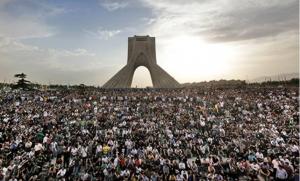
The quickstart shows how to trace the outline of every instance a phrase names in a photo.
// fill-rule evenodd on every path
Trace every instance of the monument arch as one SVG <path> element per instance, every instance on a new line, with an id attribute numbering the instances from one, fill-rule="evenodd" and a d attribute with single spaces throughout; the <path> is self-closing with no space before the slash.
<path id="1" fill-rule="evenodd" d="M 116 74 L 107 82 L 103 86 L 103 88 L 130 88 L 132 83 L 133 76 L 136 69 L 140 66 L 144 66 L 149 70 L 152 81 L 153 88 L 176 88 L 180 86 L 180 85 L 177 81 L 158 65 L 156 61 L 155 38 L 148 36 L 135 36 L 128 38 L 128 51 L 127 64 Z"/>

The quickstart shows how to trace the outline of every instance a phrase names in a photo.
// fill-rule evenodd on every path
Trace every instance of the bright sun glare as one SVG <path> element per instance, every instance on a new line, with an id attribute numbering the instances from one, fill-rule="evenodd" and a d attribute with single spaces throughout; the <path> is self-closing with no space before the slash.
<path id="1" fill-rule="evenodd" d="M 185 82 L 188 80 L 198 80 L 196 81 L 212 79 L 221 78 L 226 74 L 230 72 L 231 67 L 230 62 L 234 56 L 234 52 L 231 46 L 220 44 L 210 44 L 197 37 L 187 36 L 181 36 L 171 40 L 165 44 L 165 48 L 160 58 L 165 62 L 162 63 L 168 67 L 170 71 L 176 74 L 174 76 L 178 77 L 180 82 Z"/>

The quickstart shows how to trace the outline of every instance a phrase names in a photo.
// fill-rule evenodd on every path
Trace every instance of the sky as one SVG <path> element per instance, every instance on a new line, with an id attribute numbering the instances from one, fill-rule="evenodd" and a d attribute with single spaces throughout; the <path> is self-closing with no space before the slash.
<path id="1" fill-rule="evenodd" d="M 156 37 L 156 51 L 157 63 L 180 83 L 227 79 L 235 79 L 250 80 L 259 77 L 290 73 L 299 73 L 299 0 L 294 0 L 0 0 L 0 82 L 15 82 L 14 74 L 24 72 L 32 82 L 44 84 L 81 84 L 101 86 L 127 63 L 127 38 L 136 35 L 148 35 Z M 138 67 L 135 72 L 132 86 L 143 87 L 152 85 L 149 71 L 144 67 Z"/>

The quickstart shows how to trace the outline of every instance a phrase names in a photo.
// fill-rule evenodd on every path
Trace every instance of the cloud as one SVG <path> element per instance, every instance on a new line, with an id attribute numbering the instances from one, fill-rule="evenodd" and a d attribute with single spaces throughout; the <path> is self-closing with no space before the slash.
<path id="1" fill-rule="evenodd" d="M 40 38 L 49 37 L 53 35 L 55 31 L 55 28 L 48 25 L 44 22 L 34 17 L 24 16 L 16 18 L 7 14 L 1 13 L 0 11 L 0 36 L 4 36 L 12 38 L 20 39 L 35 38 Z"/>
<path id="2" fill-rule="evenodd" d="M 224 12 L 219 15 L 218 19 L 219 19 L 225 23 L 220 23 L 216 26 L 210 28 L 206 30 L 201 30 L 197 33 L 208 35 L 209 39 L 216 41 L 233 41 L 246 40 L 266 37 L 275 36 L 279 34 L 291 31 L 297 34 L 298 33 L 299 19 L 298 15 L 299 11 L 299 6 L 298 1 L 286 1 L 279 3 L 274 3 L 258 5 L 254 5 L 246 7 L 229 12 Z"/>
<path id="3" fill-rule="evenodd" d="M 188 0 L 184 1 L 178 0 L 139 0 L 144 6 L 152 11 L 151 15 L 144 19 L 144 24 L 147 27 L 145 33 L 157 37 L 157 48 L 157 56 L 161 65 L 180 82 L 206 80 L 220 78 L 239 78 L 244 79 L 248 76 L 252 76 L 272 74 L 287 72 L 299 72 L 298 63 L 299 51 L 298 34 L 299 28 L 299 2 L 296 0 L 266 0 L 262 1 L 250 0 Z"/>
<path id="4" fill-rule="evenodd" d="M 52 26 L 46 23 L 47 18 L 52 16 L 56 16 L 65 12 L 65 9 L 53 6 L 41 1 L 36 1 L 26 0 L 22 1 L 14 0 L 9 1 L 5 0 L 6 1 L 1 1 L 0 6 L 0 36 L 5 36 L 6 37 L 18 39 L 39 38 L 49 37 L 55 34 L 57 30 Z M 11 11 L 11 7 L 15 7 L 13 8 L 18 10 L 16 11 Z"/>
<path id="5" fill-rule="evenodd" d="M 101 27 L 96 31 L 84 30 L 87 34 L 98 39 L 103 40 L 107 40 L 117 35 L 123 31 L 117 29 L 113 30 L 108 30 Z"/>
<path id="6" fill-rule="evenodd" d="M 140 19 L 147 24 L 148 25 L 154 24 L 153 23 L 157 20 L 154 18 L 150 18 L 152 17 L 148 18 L 150 17 L 144 17 Z"/>
<path id="7" fill-rule="evenodd" d="M 49 83 L 46 81 L 50 80 L 54 83 L 66 83 L 70 82 L 75 83 L 84 82 L 84 77 L 87 83 L 91 84 L 97 82 L 102 82 L 99 80 L 100 75 L 99 70 L 103 67 L 99 58 L 94 54 L 85 49 L 65 50 L 42 48 L 25 44 L 17 40 L 5 37 L 0 37 L 0 77 L 5 78 L 11 77 L 16 73 L 23 72 L 30 75 L 30 79 L 42 83 Z M 93 76 L 89 78 L 88 75 Z M 96 75 L 99 76 L 97 79 Z"/>
<path id="8" fill-rule="evenodd" d="M 124 0 L 100 0 L 99 2 L 101 6 L 109 11 L 113 11 L 124 8 L 128 6 L 128 2 L 127 2 Z"/>
<path id="9" fill-rule="evenodd" d="M 34 51 L 39 50 L 39 48 L 35 46 L 26 45 L 18 41 L 16 41 L 10 38 L 6 37 L 1 37 L 0 35 L 0 52 L 5 53 L 13 51 L 13 52 L 24 51 Z"/>
<path id="10" fill-rule="evenodd" d="M 276 0 L 257 1 L 253 0 L 212 0 L 210 1 L 206 0 L 202 1 L 192 0 L 185 1 L 173 0 L 140 0 L 145 6 L 151 8 L 155 16 L 155 21 L 152 21 L 147 31 L 156 36 L 164 37 L 177 36 L 181 34 L 187 34 L 197 36 L 202 36 L 208 40 L 218 42 L 239 41 L 271 36 L 290 31 L 298 32 L 299 19 L 298 15 L 299 11 L 299 2 L 296 0 L 288 0 L 284 1 Z"/>

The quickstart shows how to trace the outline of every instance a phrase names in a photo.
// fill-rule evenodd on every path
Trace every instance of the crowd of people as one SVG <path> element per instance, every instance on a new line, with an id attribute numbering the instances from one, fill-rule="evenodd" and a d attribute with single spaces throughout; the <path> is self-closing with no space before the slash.
<path id="1" fill-rule="evenodd" d="M 161 90 L 149 89 L 99 90 L 5 91 L 0 92 L 0 181 L 69 180 L 87 181 L 102 180 L 154 181 L 161 180 L 172 181 L 223 180 L 258 180 L 262 181 L 275 180 L 299 180 L 299 96 L 297 88 L 260 88 L 248 87 L 239 89 L 179 89 Z"/>

